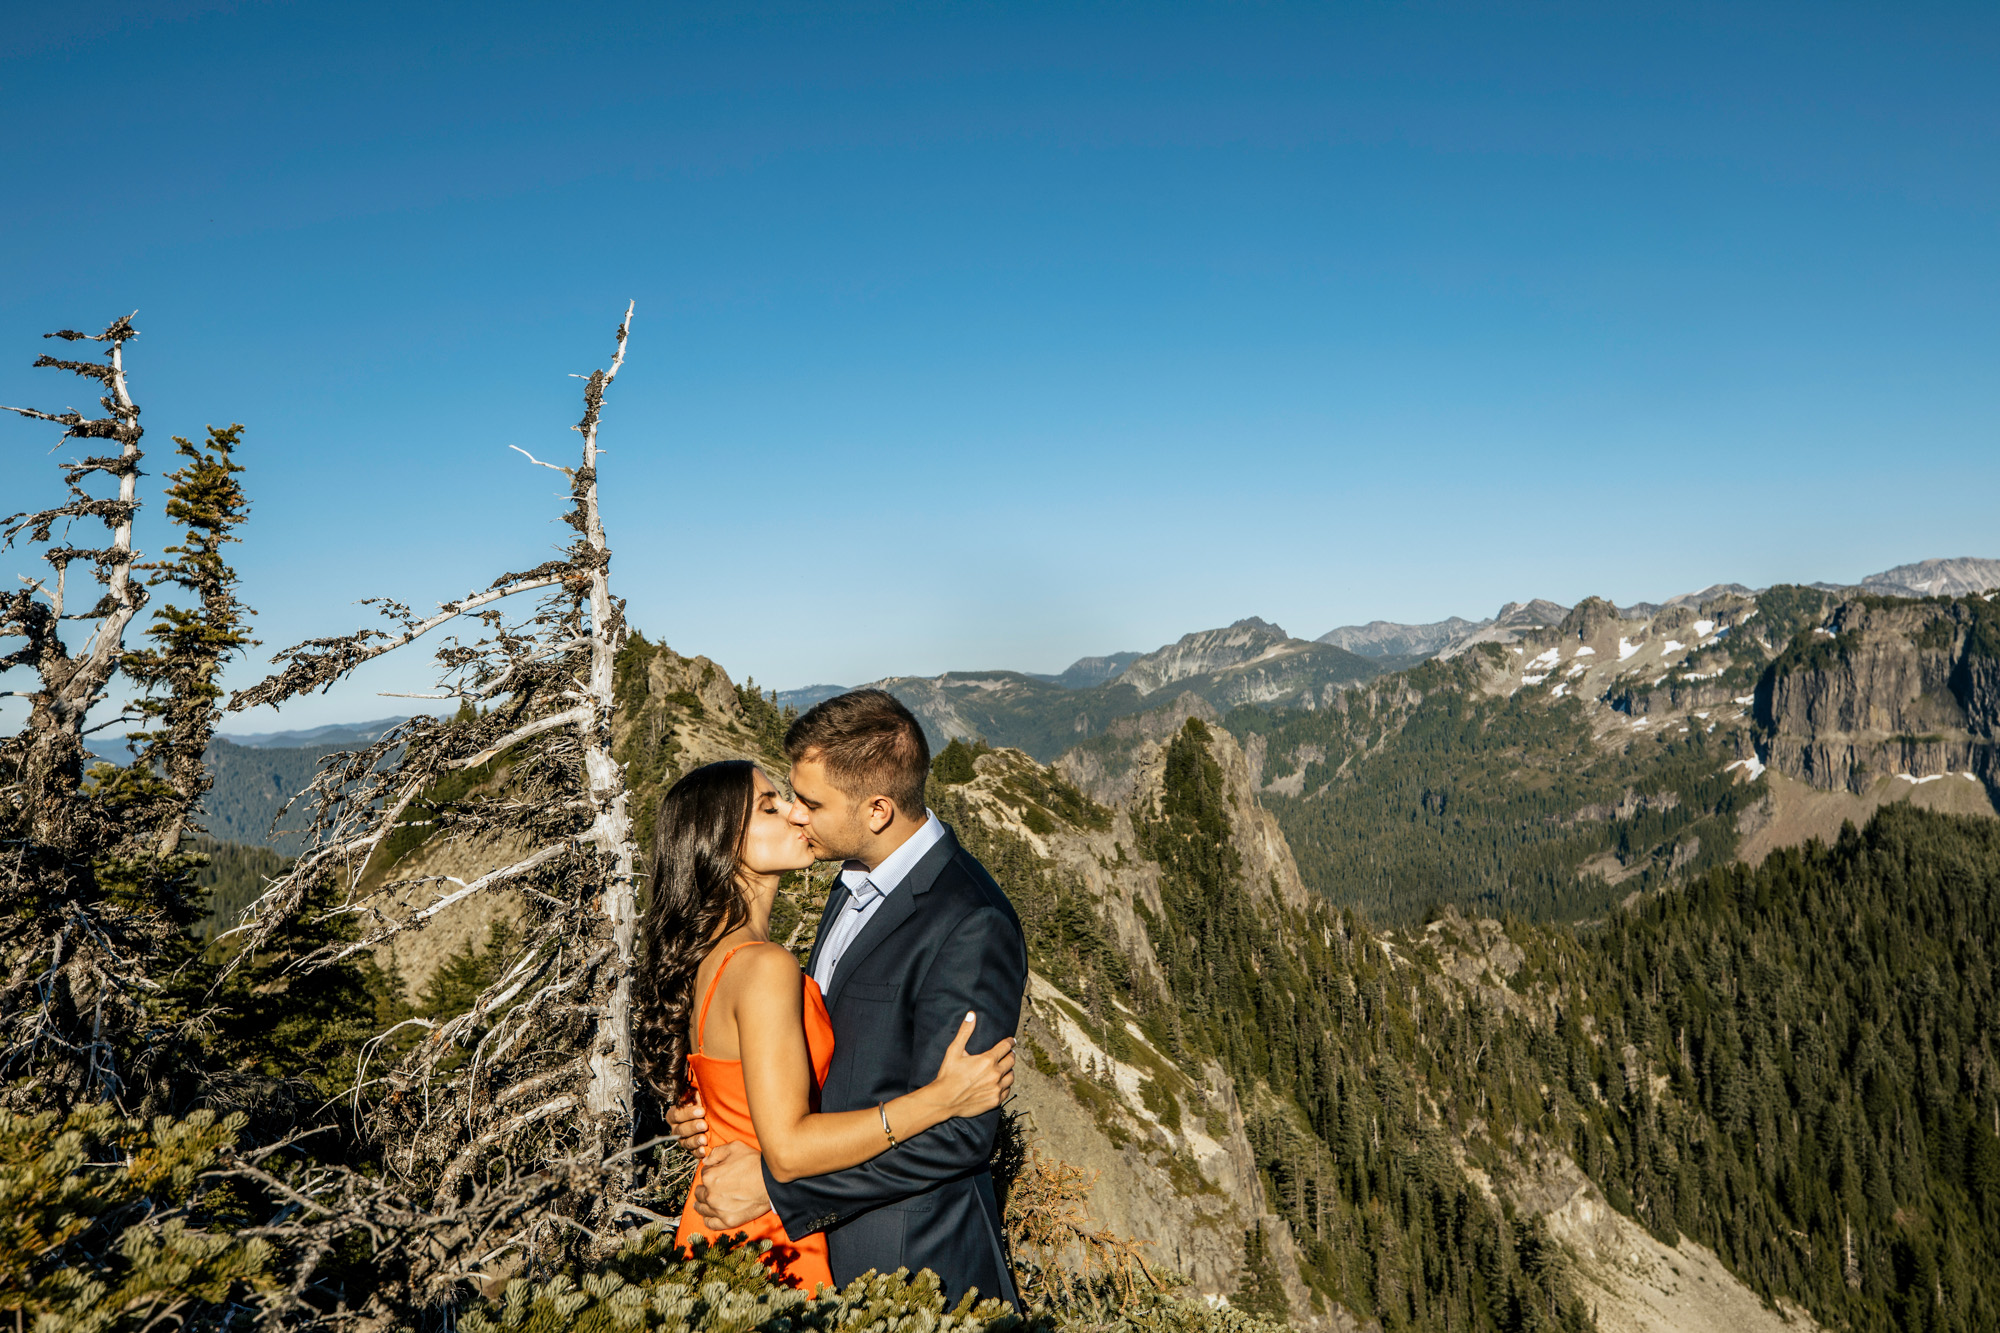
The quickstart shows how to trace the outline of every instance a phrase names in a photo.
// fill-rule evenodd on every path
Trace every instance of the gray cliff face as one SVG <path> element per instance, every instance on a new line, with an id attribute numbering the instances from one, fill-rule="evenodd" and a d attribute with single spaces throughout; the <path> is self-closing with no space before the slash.
<path id="1" fill-rule="evenodd" d="M 1129 806 L 1138 787 L 1138 767 L 1142 755 L 1152 754 L 1193 716 L 1212 726 L 1219 724 L 1219 713 L 1206 699 L 1192 692 L 1182 692 L 1170 702 L 1140 714 L 1120 718 L 1111 723 L 1104 734 L 1063 754 L 1055 763 L 1068 780 L 1093 799 L 1112 807 Z"/>
<path id="2" fill-rule="evenodd" d="M 1256 617 L 1240 620 L 1227 628 L 1189 633 L 1173 644 L 1137 659 L 1116 679 L 1135 688 L 1141 696 L 1149 695 L 1178 681 L 1297 652 L 1307 646 L 1302 641 L 1294 640 L 1280 628 Z"/>
<path id="3" fill-rule="evenodd" d="M 1775 660 L 1757 689 L 1756 716 L 1768 739 L 1769 763 L 1780 772 L 1822 788 L 1862 792 L 1881 778 L 1907 774 L 1908 781 L 1972 777 L 2000 788 L 2000 609 L 1975 596 L 1952 602 L 1889 603 L 1857 598 L 1839 606 L 1826 626 L 1815 628 Z"/>

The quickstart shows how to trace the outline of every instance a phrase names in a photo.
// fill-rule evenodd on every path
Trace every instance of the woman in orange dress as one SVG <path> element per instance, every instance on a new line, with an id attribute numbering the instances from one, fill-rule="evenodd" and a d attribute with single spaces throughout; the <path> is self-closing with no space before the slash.
<path id="1" fill-rule="evenodd" d="M 980 1056 L 965 1052 L 976 1021 L 969 1013 L 931 1084 L 875 1108 L 836 1114 L 818 1112 L 819 1092 L 834 1052 L 831 1023 L 818 987 L 786 949 L 770 940 L 769 920 L 782 874 L 810 866 L 815 858 L 804 833 L 787 820 L 788 803 L 761 769 L 744 760 L 697 767 L 675 783 L 660 803 L 652 851 L 649 898 L 643 929 L 649 959 L 640 976 L 638 1054 L 641 1068 L 666 1105 L 700 1093 L 710 1148 L 735 1140 L 759 1151 L 773 1177 L 788 1181 L 850 1168 L 949 1118 L 980 1115 L 1003 1103 L 1011 1086 L 1014 1042 L 1008 1038 Z M 726 1234 L 773 1242 L 764 1260 L 780 1278 L 809 1292 L 832 1282 L 823 1233 L 791 1238 L 774 1211 Z M 694 1211 L 692 1185 L 677 1242 L 716 1237 Z"/>

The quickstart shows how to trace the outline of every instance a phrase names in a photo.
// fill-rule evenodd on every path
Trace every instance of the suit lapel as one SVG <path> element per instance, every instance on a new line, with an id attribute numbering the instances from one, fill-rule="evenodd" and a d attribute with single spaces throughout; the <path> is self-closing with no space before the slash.
<path id="1" fill-rule="evenodd" d="M 849 893 L 845 882 L 837 874 L 815 935 L 806 970 L 809 975 L 815 970 L 820 951 L 823 946 L 828 928 L 848 899 Z"/>
<path id="2" fill-rule="evenodd" d="M 919 896 L 928 892 L 944 868 L 959 851 L 955 835 L 946 827 L 942 837 L 918 862 L 900 884 L 885 897 L 868 923 L 843 954 L 833 979 L 832 993 L 826 997 L 829 1007 L 835 1002 L 845 985 L 871 953 L 917 910 Z"/>

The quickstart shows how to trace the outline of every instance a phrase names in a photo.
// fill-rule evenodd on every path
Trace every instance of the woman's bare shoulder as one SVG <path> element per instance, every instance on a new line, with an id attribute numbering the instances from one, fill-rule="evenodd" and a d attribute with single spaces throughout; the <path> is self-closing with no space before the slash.
<path id="1" fill-rule="evenodd" d="M 775 942 L 757 942 L 742 946 L 730 963 L 731 982 L 738 986 L 759 986 L 791 981 L 797 978 L 803 969 L 791 952 Z"/>

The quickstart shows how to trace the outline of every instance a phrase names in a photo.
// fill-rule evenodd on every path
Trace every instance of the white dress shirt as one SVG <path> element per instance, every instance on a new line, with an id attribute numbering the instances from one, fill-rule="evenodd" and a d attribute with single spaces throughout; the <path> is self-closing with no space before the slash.
<path id="1" fill-rule="evenodd" d="M 943 838 L 946 829 L 934 813 L 926 809 L 926 821 L 871 871 L 856 862 L 848 862 L 840 875 L 849 895 L 838 916 L 829 924 L 823 944 L 813 959 L 813 977 L 825 993 L 844 954 L 875 914 L 885 898 L 896 889 L 923 856 Z"/>

